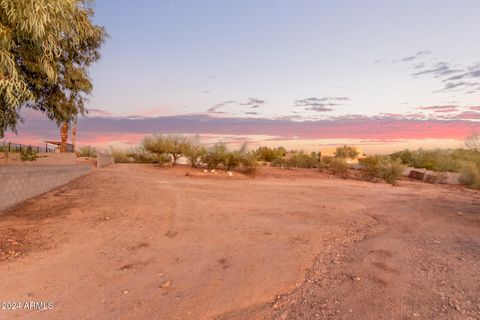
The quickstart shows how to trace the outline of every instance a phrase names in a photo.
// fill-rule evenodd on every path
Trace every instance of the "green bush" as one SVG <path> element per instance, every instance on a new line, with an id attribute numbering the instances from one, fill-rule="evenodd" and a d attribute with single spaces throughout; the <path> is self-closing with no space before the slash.
<path id="1" fill-rule="evenodd" d="M 157 163 L 161 166 L 165 166 L 171 163 L 172 161 L 171 155 L 168 153 L 157 154 L 157 159 L 156 163 Z"/>
<path id="2" fill-rule="evenodd" d="M 154 154 L 148 151 L 142 146 L 137 146 L 137 147 L 129 149 L 126 153 L 127 157 L 133 162 L 138 163 L 158 163 L 158 157 Z"/>
<path id="3" fill-rule="evenodd" d="M 26 147 L 28 148 L 24 148 L 20 149 L 20 160 L 25 163 L 26 161 L 30 162 L 31 161 L 36 161 L 38 157 L 37 152 L 30 146 Z"/>
<path id="4" fill-rule="evenodd" d="M 341 147 L 337 147 L 335 153 L 335 157 L 343 159 L 354 159 L 358 157 L 359 155 L 359 153 L 355 147 L 345 145 Z"/>
<path id="5" fill-rule="evenodd" d="M 395 185 L 398 179 L 401 177 L 404 167 L 398 160 L 394 160 L 390 158 L 384 158 L 382 162 L 381 160 L 380 174 L 384 181 L 390 184 Z"/>
<path id="6" fill-rule="evenodd" d="M 296 152 L 291 154 L 286 157 L 285 163 L 287 167 L 304 168 L 317 168 L 319 160 L 318 155 L 314 152 L 313 151 L 310 155 L 302 151 L 298 152 Z"/>
<path id="7" fill-rule="evenodd" d="M 460 183 L 461 183 L 473 189 L 479 189 L 480 187 L 480 172 L 479 168 L 475 163 L 471 162 L 465 162 L 462 166 L 460 170 Z"/>
<path id="8" fill-rule="evenodd" d="M 229 151 L 223 142 L 219 142 L 208 149 L 202 157 L 201 161 L 206 164 L 209 169 L 215 169 L 219 167 L 223 167 L 227 170 L 239 169 L 242 173 L 249 174 L 254 174 L 257 169 L 257 157 L 255 153 L 247 151 L 246 145 L 244 145 L 238 150 Z"/>
<path id="9" fill-rule="evenodd" d="M 258 167 L 258 159 L 256 154 L 254 153 L 241 153 L 240 162 L 240 171 L 245 174 L 251 175 L 255 175 L 257 171 Z"/>
<path id="10" fill-rule="evenodd" d="M 185 149 L 185 155 L 188 159 L 190 163 L 193 168 L 197 167 L 202 158 L 203 157 L 204 157 L 206 153 L 206 149 L 197 141 L 199 140 L 193 140 Z"/>
<path id="11" fill-rule="evenodd" d="M 271 163 L 271 166 L 276 167 L 282 167 L 282 168 L 287 166 L 286 163 L 286 162 L 285 158 L 281 157 L 282 158 L 278 158 L 274 159 Z"/>
<path id="12" fill-rule="evenodd" d="M 190 139 L 182 135 L 166 135 L 156 134 L 156 135 L 145 137 L 142 142 L 142 147 L 147 151 L 156 154 L 158 159 L 159 164 L 160 163 L 167 158 L 162 154 L 170 154 L 170 160 L 173 160 L 172 165 L 174 166 L 179 158 L 183 156 L 187 150 L 190 144 Z"/>
<path id="13" fill-rule="evenodd" d="M 273 162 L 284 157 L 287 153 L 286 149 L 282 147 L 275 148 L 271 148 L 264 146 L 260 146 L 254 153 L 258 160 L 259 161 Z"/>
<path id="14" fill-rule="evenodd" d="M 226 146 L 223 142 L 218 142 L 218 143 L 209 148 L 203 156 L 202 155 L 201 161 L 207 165 L 208 169 L 215 169 L 219 167 L 221 165 L 225 165 L 225 159 L 228 152 L 228 150 Z"/>
<path id="15" fill-rule="evenodd" d="M 474 163 L 480 168 L 480 151 L 473 149 L 441 149 L 427 150 L 421 149 L 413 151 L 411 150 L 405 150 L 393 153 L 391 157 L 395 159 L 399 159 L 404 165 L 417 168 L 427 168 L 425 169 L 441 172 L 459 172 L 466 160 Z"/>
<path id="16" fill-rule="evenodd" d="M 374 181 L 377 179 L 382 179 L 386 182 L 395 185 L 397 181 L 401 176 L 404 169 L 404 167 L 399 159 L 393 159 L 389 156 L 372 156 L 361 159 L 360 163 L 363 167 L 363 177 L 370 181 Z"/>
<path id="17" fill-rule="evenodd" d="M 345 159 L 341 158 L 332 158 L 330 161 L 329 168 L 332 172 L 335 175 L 339 175 L 344 178 L 346 179 L 348 176 L 348 165 Z"/>
<path id="18" fill-rule="evenodd" d="M 377 179 L 382 179 L 381 172 L 381 157 L 379 156 L 370 156 L 359 160 L 359 162 L 363 167 L 362 176 L 369 181 L 374 181 Z"/>
<path id="19" fill-rule="evenodd" d="M 77 156 L 80 157 L 86 157 L 93 158 L 97 156 L 97 151 L 94 147 L 90 146 L 83 146 L 85 147 L 81 147 L 77 152 Z"/>
<path id="20" fill-rule="evenodd" d="M 131 160 L 128 156 L 127 151 L 120 149 L 116 149 L 112 147 L 110 147 L 109 150 L 111 155 L 114 159 L 115 163 L 128 163 L 132 162 Z"/>

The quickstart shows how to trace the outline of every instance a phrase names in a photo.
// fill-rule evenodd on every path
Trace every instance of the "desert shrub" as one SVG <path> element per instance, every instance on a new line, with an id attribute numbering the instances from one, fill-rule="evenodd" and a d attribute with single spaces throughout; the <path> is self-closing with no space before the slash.
<path id="1" fill-rule="evenodd" d="M 463 149 L 459 148 L 457 149 L 439 149 L 427 150 L 421 149 L 413 151 L 411 150 L 404 150 L 391 154 L 392 158 L 398 159 L 405 165 L 418 168 L 425 168 L 428 170 L 443 172 L 459 172 L 466 160 L 474 163 L 480 167 L 480 151 L 473 149 Z"/>
<path id="2" fill-rule="evenodd" d="M 317 166 L 320 172 L 322 172 L 326 169 L 329 169 L 332 161 L 335 158 L 331 157 L 320 157 L 319 161 Z"/>
<path id="3" fill-rule="evenodd" d="M 236 150 L 234 151 L 227 151 L 224 156 L 222 163 L 228 171 L 229 171 L 236 168 L 240 165 L 242 155 L 240 151 Z"/>
<path id="4" fill-rule="evenodd" d="M 20 160 L 25 163 L 25 162 L 36 161 L 38 157 L 38 155 L 36 151 L 30 146 L 28 146 L 28 147 L 20 149 Z"/>
<path id="5" fill-rule="evenodd" d="M 401 176 L 404 168 L 400 161 L 392 159 L 389 157 L 384 157 L 380 162 L 380 175 L 382 179 L 386 182 L 390 184 L 395 185 L 397 181 Z"/>
<path id="6" fill-rule="evenodd" d="M 341 158 L 332 158 L 330 164 L 329 163 L 329 168 L 332 172 L 335 175 L 339 175 L 344 178 L 347 178 L 348 174 L 348 165 L 345 159 Z"/>
<path id="7" fill-rule="evenodd" d="M 276 160 L 280 159 L 286 155 L 287 154 L 287 150 L 286 149 L 282 147 L 275 148 L 271 148 L 264 146 L 260 146 L 254 153 L 258 161 L 274 162 Z"/>
<path id="8" fill-rule="evenodd" d="M 165 166 L 170 164 L 172 161 L 171 155 L 168 153 L 163 153 L 158 155 L 157 154 L 157 159 L 156 163 L 157 163 L 161 166 Z"/>
<path id="9" fill-rule="evenodd" d="M 240 171 L 245 174 L 251 175 L 255 175 L 257 171 L 258 167 L 258 159 L 256 154 L 254 153 L 242 153 L 240 159 Z"/>
<path id="10" fill-rule="evenodd" d="M 154 154 L 148 151 L 142 146 L 137 146 L 137 147 L 129 149 L 127 152 L 127 156 L 129 157 L 132 162 L 139 163 L 158 163 L 158 157 Z"/>
<path id="11" fill-rule="evenodd" d="M 359 153 L 355 147 L 345 145 L 341 147 L 337 147 L 335 153 L 335 157 L 343 159 L 354 159 L 358 157 L 359 155 Z"/>
<path id="12" fill-rule="evenodd" d="M 170 160 L 172 160 L 172 165 L 175 165 L 177 161 L 180 157 L 184 155 L 187 149 L 190 144 L 190 140 L 186 137 L 181 135 L 164 135 L 159 134 L 143 138 L 142 144 L 143 148 L 147 151 L 156 154 L 158 159 L 159 164 L 160 163 L 167 158 L 163 154 L 171 154 Z"/>
<path id="13" fill-rule="evenodd" d="M 363 170 L 362 175 L 366 180 L 373 181 L 380 178 L 381 180 L 381 157 L 379 156 L 370 156 L 359 160 L 359 163 L 363 166 Z"/>
<path id="14" fill-rule="evenodd" d="M 313 151 L 310 155 L 302 151 L 298 152 L 292 153 L 289 156 L 288 154 L 286 159 L 285 160 L 286 167 L 305 168 L 316 168 L 318 165 L 319 159 L 316 153 L 314 152 Z"/>
<path id="15" fill-rule="evenodd" d="M 282 158 L 278 158 L 274 159 L 271 163 L 271 166 L 276 167 L 286 167 L 286 162 L 285 158 L 281 157 Z"/>
<path id="16" fill-rule="evenodd" d="M 109 152 L 114 159 L 115 163 L 127 163 L 132 162 L 128 155 L 126 150 L 118 149 L 111 147 L 109 148 Z"/>
<path id="17" fill-rule="evenodd" d="M 185 151 L 185 155 L 189 161 L 192 167 L 197 167 L 199 163 L 202 158 L 206 153 L 206 148 L 201 145 L 197 139 L 193 140 L 186 146 Z"/>
<path id="18" fill-rule="evenodd" d="M 221 166 L 228 170 L 238 169 L 242 172 L 248 174 L 254 174 L 257 168 L 257 155 L 253 152 L 248 152 L 245 144 L 238 150 L 229 151 L 223 142 L 219 142 L 208 149 L 202 157 L 202 162 L 206 164 L 209 169 L 215 169 Z"/>
<path id="19" fill-rule="evenodd" d="M 141 146 L 147 151 L 156 155 L 157 157 L 157 162 L 160 164 L 164 164 L 163 160 L 165 160 L 165 156 L 164 155 L 168 152 L 169 148 L 169 143 L 165 137 L 166 136 L 160 135 L 154 135 L 146 137 L 142 140 Z"/>
<path id="20" fill-rule="evenodd" d="M 479 168 L 475 163 L 471 162 L 464 162 L 460 170 L 460 175 L 459 182 L 473 189 L 479 189 L 480 187 L 480 172 Z"/>
<path id="21" fill-rule="evenodd" d="M 360 163 L 363 167 L 363 172 L 362 174 L 364 178 L 370 181 L 373 181 L 377 179 L 382 179 L 386 182 L 395 185 L 398 179 L 401 177 L 404 167 L 399 159 L 393 159 L 388 156 L 377 156 L 371 156 L 361 159 Z"/>
<path id="22" fill-rule="evenodd" d="M 83 146 L 85 147 L 81 147 L 77 152 L 77 156 L 82 157 L 87 157 L 92 158 L 96 157 L 97 153 L 97 151 L 94 147 L 90 146 Z"/>
<path id="23" fill-rule="evenodd" d="M 223 142 L 218 142 L 207 150 L 205 154 L 202 156 L 201 161 L 206 164 L 209 169 L 215 169 L 219 167 L 220 165 L 224 165 L 225 163 L 225 159 L 228 152 L 228 150 L 226 146 Z"/>
<path id="24" fill-rule="evenodd" d="M 178 159 L 184 155 L 190 145 L 190 141 L 189 138 L 181 135 L 170 135 L 166 138 L 168 147 L 167 152 L 168 153 L 172 156 L 173 162 L 172 164 L 174 167 Z"/>

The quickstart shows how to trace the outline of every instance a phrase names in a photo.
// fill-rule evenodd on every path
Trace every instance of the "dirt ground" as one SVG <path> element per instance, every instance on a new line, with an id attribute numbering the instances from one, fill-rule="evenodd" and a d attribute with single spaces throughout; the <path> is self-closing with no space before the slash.
<path id="1" fill-rule="evenodd" d="M 404 181 L 395 187 L 384 184 L 334 178 L 313 170 L 285 170 L 265 168 L 254 178 L 240 176 L 212 175 L 182 167 L 171 169 L 147 165 L 119 164 L 97 170 L 65 186 L 25 202 L 0 216 L 0 302 L 19 302 L 22 310 L 0 310 L 0 319 L 422 319 L 480 319 L 480 193 L 459 187 L 433 185 Z M 24 308 L 24 302 L 52 302 L 51 309 L 30 311 Z"/>

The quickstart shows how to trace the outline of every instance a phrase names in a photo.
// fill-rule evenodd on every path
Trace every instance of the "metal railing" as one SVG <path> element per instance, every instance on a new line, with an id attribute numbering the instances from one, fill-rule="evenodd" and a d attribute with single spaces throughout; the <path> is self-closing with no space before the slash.
<path id="1" fill-rule="evenodd" d="M 0 152 L 20 152 L 21 150 L 25 150 L 29 147 L 31 147 L 33 151 L 35 151 L 39 153 L 42 152 L 48 153 L 55 152 L 55 149 L 53 148 L 48 147 L 46 143 L 44 147 L 21 144 L 20 144 L 9 142 L 0 142 Z"/>

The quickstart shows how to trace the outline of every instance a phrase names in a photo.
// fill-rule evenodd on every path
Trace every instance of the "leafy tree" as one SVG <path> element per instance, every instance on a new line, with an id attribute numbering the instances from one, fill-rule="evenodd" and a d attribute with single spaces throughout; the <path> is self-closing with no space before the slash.
<path id="1" fill-rule="evenodd" d="M 279 158 L 284 157 L 287 153 L 286 149 L 282 147 L 274 148 L 270 148 L 265 146 L 261 146 L 254 152 L 260 162 L 261 161 L 272 162 Z"/>
<path id="2" fill-rule="evenodd" d="M 165 158 L 165 154 L 169 153 L 171 149 L 170 143 L 166 137 L 159 134 L 143 138 L 142 144 L 143 148 L 147 151 L 157 155 L 158 160 L 160 164 L 164 163 Z"/>
<path id="3" fill-rule="evenodd" d="M 335 152 L 335 157 L 343 159 L 356 159 L 354 158 L 358 157 L 359 153 L 355 147 L 345 145 L 341 147 L 337 147 L 336 151 Z"/>
<path id="4" fill-rule="evenodd" d="M 158 163 L 158 159 L 155 154 L 152 153 L 148 151 L 142 146 L 137 146 L 137 147 L 129 149 L 127 152 L 127 156 L 137 163 Z"/>
<path id="5" fill-rule="evenodd" d="M 206 163 L 208 168 L 211 169 L 215 169 L 220 165 L 225 164 L 225 159 L 228 152 L 228 150 L 224 142 L 219 142 L 209 148 L 205 154 L 202 158 L 202 162 Z"/>
<path id="6" fill-rule="evenodd" d="M 167 153 L 171 154 L 171 155 L 173 159 L 173 166 L 175 166 L 178 159 L 183 156 L 188 149 L 190 142 L 188 138 L 184 136 L 180 135 L 170 135 L 165 138 L 166 139 L 167 147 Z"/>
<path id="7" fill-rule="evenodd" d="M 93 11 L 88 0 L 0 0 L 0 137 L 3 137 L 6 130 L 16 131 L 18 122 L 22 121 L 19 111 L 22 106 L 41 111 L 50 119 L 55 121 L 58 125 L 63 124 L 62 134 L 68 129 L 68 125 L 86 112 L 84 105 L 85 96 L 93 89 L 87 73 L 88 67 L 100 58 L 99 49 L 106 36 L 104 29 L 92 23 Z M 60 149 L 65 150 L 65 142 Z"/>
<path id="8" fill-rule="evenodd" d="M 152 153 L 156 154 L 160 163 L 166 162 L 167 157 L 164 155 L 167 155 L 173 159 L 172 165 L 174 166 L 179 158 L 184 155 L 188 149 L 190 142 L 188 138 L 184 136 L 180 135 L 164 135 L 158 134 L 146 138 L 142 141 L 142 145 L 145 150 Z"/>
<path id="9" fill-rule="evenodd" d="M 193 168 L 197 167 L 202 157 L 206 154 L 206 150 L 204 146 L 203 146 L 199 143 L 198 138 L 193 139 L 195 140 L 190 141 L 190 142 L 186 148 L 185 153 L 185 155 L 188 159 L 190 163 Z"/>

